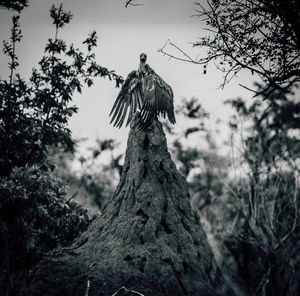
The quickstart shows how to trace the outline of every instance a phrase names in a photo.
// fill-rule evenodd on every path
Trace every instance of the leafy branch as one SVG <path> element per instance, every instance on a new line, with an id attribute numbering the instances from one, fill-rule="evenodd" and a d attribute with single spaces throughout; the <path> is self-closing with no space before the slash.
<path id="1" fill-rule="evenodd" d="M 61 4 L 59 7 L 51 6 L 50 15 L 55 26 L 54 38 L 49 38 L 45 48 L 45 54 L 39 62 L 39 67 L 34 69 L 28 83 L 17 74 L 14 74 L 19 63 L 16 53 L 16 44 L 21 41 L 22 37 L 19 22 L 19 16 L 14 16 L 10 41 L 3 41 L 3 51 L 9 58 L 10 77 L 8 82 L 4 80 L 0 80 L 0 92 L 2 103 L 0 107 L 0 129 L 1 133 L 0 140 L 0 150 L 2 157 L 0 164 L 2 174 L 6 175 L 15 165 L 22 166 L 38 163 L 42 164 L 46 161 L 48 147 L 62 145 L 66 150 L 73 151 L 74 143 L 71 137 L 71 133 L 67 126 L 69 118 L 78 110 L 76 106 L 71 105 L 73 95 L 77 92 L 81 93 L 84 86 L 91 87 L 96 77 L 103 77 L 115 81 L 117 88 L 123 83 L 123 78 L 111 70 L 98 64 L 94 51 L 97 45 L 97 35 L 95 31 L 91 32 L 83 42 L 87 51 L 81 51 L 72 44 L 68 46 L 65 41 L 58 37 L 59 32 L 72 18 L 71 12 L 65 12 Z"/>

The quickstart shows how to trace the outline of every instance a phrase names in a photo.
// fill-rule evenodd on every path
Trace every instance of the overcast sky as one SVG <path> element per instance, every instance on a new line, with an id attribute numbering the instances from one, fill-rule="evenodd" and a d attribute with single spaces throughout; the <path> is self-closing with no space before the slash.
<path id="1" fill-rule="evenodd" d="M 148 63 L 173 89 L 176 103 L 185 98 L 198 97 L 206 110 L 210 112 L 213 119 L 220 118 L 225 121 L 228 115 L 228 110 L 221 104 L 224 100 L 241 96 L 245 98 L 251 97 L 251 93 L 246 91 L 237 84 L 241 83 L 251 87 L 253 79 L 249 76 L 240 76 L 223 90 L 219 89 L 223 75 L 212 67 L 208 68 L 208 74 L 202 75 L 204 69 L 200 66 L 169 59 L 157 51 L 169 39 L 188 52 L 194 57 L 204 53 L 192 47 L 190 43 L 205 35 L 200 20 L 191 16 L 195 13 L 193 1 L 185 0 L 134 0 L 134 3 L 141 3 L 143 6 L 125 8 L 125 0 L 29 0 L 29 7 L 24 9 L 21 15 L 21 28 L 24 36 L 21 45 L 17 49 L 17 53 L 20 58 L 20 64 L 19 71 L 23 77 L 28 77 L 31 70 L 42 56 L 44 46 L 48 38 L 54 36 L 54 29 L 49 14 L 50 5 L 63 3 L 64 8 L 71 11 L 73 15 L 72 21 L 59 33 L 62 38 L 79 46 L 90 31 L 96 30 L 99 37 L 99 42 L 96 52 L 97 60 L 100 65 L 105 66 L 126 78 L 130 71 L 137 69 L 141 52 L 146 52 L 148 56 Z M 117 138 L 125 148 L 129 128 L 116 129 L 109 125 L 108 114 L 119 91 L 112 82 L 100 78 L 92 88 L 84 90 L 82 95 L 76 95 L 74 99 L 80 111 L 70 120 L 70 126 L 75 137 L 103 138 Z M 10 29 L 12 12 L 0 9 L 0 40 L 7 39 Z M 7 59 L 1 52 L 0 59 L 0 76 L 4 78 L 7 74 L 6 66 Z M 185 122 L 179 122 L 178 127 L 185 127 Z"/>

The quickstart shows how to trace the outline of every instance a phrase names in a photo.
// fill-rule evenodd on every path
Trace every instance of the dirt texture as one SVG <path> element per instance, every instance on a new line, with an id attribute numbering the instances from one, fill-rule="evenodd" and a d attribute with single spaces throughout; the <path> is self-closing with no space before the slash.
<path id="1" fill-rule="evenodd" d="M 166 139 L 160 122 L 156 120 L 144 131 L 138 130 L 135 126 L 137 119 L 135 119 L 130 130 L 124 167 L 120 182 L 114 194 L 104 207 L 101 216 L 96 219 L 85 233 L 75 241 L 72 247 L 45 259 L 35 271 L 27 294 L 32 296 L 37 295 L 91 296 L 112 295 L 122 287 L 148 296 L 171 295 L 180 295 L 203 296 L 224 294 L 222 277 L 215 263 L 213 255 L 199 221 L 199 216 L 190 206 L 188 189 L 186 181 L 176 168 L 168 151 Z"/>

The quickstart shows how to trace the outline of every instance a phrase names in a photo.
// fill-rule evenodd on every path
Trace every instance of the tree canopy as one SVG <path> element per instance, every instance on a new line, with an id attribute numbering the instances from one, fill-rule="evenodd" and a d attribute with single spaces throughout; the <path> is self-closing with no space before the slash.
<path id="1" fill-rule="evenodd" d="M 194 42 L 193 46 L 207 49 L 206 54 L 207 55 L 194 59 L 185 53 L 183 60 L 199 64 L 204 66 L 204 72 L 206 72 L 206 68 L 209 63 L 214 62 L 218 68 L 224 73 L 224 80 L 222 86 L 229 82 L 242 70 L 247 70 L 254 74 L 258 75 L 263 83 L 268 86 L 268 90 L 272 92 L 275 89 L 286 91 L 297 84 L 300 80 L 300 6 L 299 1 L 290 0 L 207 0 L 196 2 L 195 16 L 203 21 L 208 32 L 205 36 L 200 37 L 198 41 Z M 166 48 L 162 48 L 160 51 L 168 55 Z"/>

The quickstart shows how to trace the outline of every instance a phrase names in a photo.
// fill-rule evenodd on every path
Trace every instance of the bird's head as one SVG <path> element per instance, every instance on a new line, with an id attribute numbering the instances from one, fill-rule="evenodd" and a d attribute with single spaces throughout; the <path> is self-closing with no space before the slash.
<path id="1" fill-rule="evenodd" d="M 145 53 L 141 53 L 140 56 L 140 61 L 141 63 L 145 63 L 147 59 L 147 55 Z"/>

